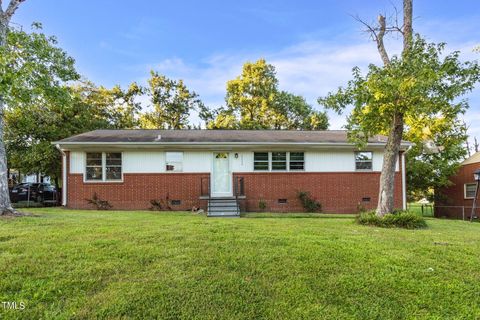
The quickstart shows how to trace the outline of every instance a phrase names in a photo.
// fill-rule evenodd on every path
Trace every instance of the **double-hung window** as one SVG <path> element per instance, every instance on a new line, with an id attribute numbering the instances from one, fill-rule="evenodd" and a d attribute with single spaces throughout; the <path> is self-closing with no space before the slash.
<path id="1" fill-rule="evenodd" d="M 254 170 L 257 171 L 269 171 L 269 153 L 267 152 L 255 152 L 254 155 Z"/>
<path id="2" fill-rule="evenodd" d="M 467 199 L 472 199 L 475 197 L 476 187 L 476 183 L 466 183 L 464 186 L 464 198 Z"/>
<path id="3" fill-rule="evenodd" d="M 122 181 L 122 153 L 116 152 L 86 152 L 86 160 L 85 181 Z"/>
<path id="4" fill-rule="evenodd" d="M 355 169 L 358 171 L 370 171 L 372 170 L 373 154 L 372 152 L 355 152 Z"/>
<path id="5" fill-rule="evenodd" d="M 305 164 L 304 153 L 302 152 L 290 152 L 289 155 L 289 167 L 290 171 L 302 171 L 304 170 Z"/>
<path id="6" fill-rule="evenodd" d="M 285 152 L 272 152 L 272 165 L 271 167 L 272 171 L 286 171 L 287 169 L 287 153 Z"/>

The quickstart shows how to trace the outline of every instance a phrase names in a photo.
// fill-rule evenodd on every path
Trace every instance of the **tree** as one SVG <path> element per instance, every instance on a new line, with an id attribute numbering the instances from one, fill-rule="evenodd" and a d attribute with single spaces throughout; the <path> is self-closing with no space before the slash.
<path id="1" fill-rule="evenodd" d="M 467 150 L 463 147 L 467 139 L 466 129 L 462 121 L 459 120 L 459 116 L 465 111 L 463 107 L 457 112 L 443 113 L 443 116 L 438 116 L 418 119 L 414 122 L 409 119 L 406 120 L 406 131 L 403 138 L 415 144 L 408 152 L 406 157 L 407 179 L 407 183 L 410 196 L 425 197 L 434 200 L 434 191 L 439 188 L 447 186 L 451 184 L 449 178 L 456 173 L 459 166 L 459 162 L 464 159 Z M 440 152 L 429 148 L 430 145 L 436 146 Z"/>
<path id="2" fill-rule="evenodd" d="M 101 87 L 97 87 L 89 81 L 83 81 L 71 86 L 64 86 L 58 89 L 64 91 L 61 99 L 57 96 L 53 99 L 34 100 L 27 104 L 12 102 L 6 110 L 5 117 L 6 128 L 5 139 L 10 168 L 18 169 L 25 173 L 44 173 L 53 179 L 58 188 L 61 171 L 60 152 L 50 143 L 73 135 L 97 129 L 124 129 L 135 128 L 138 123 L 137 115 L 141 106 L 135 101 L 135 97 L 141 93 L 141 89 L 134 83 L 125 91 L 118 86 L 108 89 Z M 27 47 L 28 43 L 22 46 Z"/>
<path id="3" fill-rule="evenodd" d="M 172 80 L 156 72 L 152 71 L 148 84 L 147 92 L 150 98 L 154 111 L 144 113 L 140 120 L 141 127 L 149 129 L 184 129 L 190 127 L 189 116 L 194 110 L 200 111 L 206 109 L 196 93 L 188 89 L 182 80 Z"/>
<path id="4" fill-rule="evenodd" d="M 386 27 L 386 17 L 380 16 L 377 28 L 366 25 L 375 41 L 384 65 L 380 67 L 373 65 L 368 66 L 368 72 L 364 77 L 358 68 L 353 68 L 353 78 L 346 87 L 319 99 L 319 103 L 338 112 L 342 112 L 347 105 L 353 105 L 353 110 L 347 120 L 347 127 L 350 139 L 360 146 L 364 145 L 369 137 L 378 134 L 388 135 L 380 179 L 379 196 L 377 215 L 382 216 L 394 210 L 394 185 L 395 167 L 406 122 L 410 126 L 423 122 L 428 123 L 451 114 L 457 114 L 468 106 L 467 101 L 456 99 L 472 89 L 479 78 L 479 66 L 473 62 L 460 63 L 457 51 L 442 58 L 444 44 L 428 44 L 417 35 L 413 40 L 412 31 L 412 0 L 404 0 L 404 13 L 403 26 Z M 403 50 L 401 55 L 390 58 L 385 48 L 383 40 L 386 32 L 399 31 L 403 37 Z"/>
<path id="5" fill-rule="evenodd" d="M 141 105 L 137 98 L 145 91 L 135 81 L 125 90 L 118 85 L 110 89 L 101 86 L 97 87 L 91 81 L 82 81 L 71 87 L 72 92 L 77 100 L 77 103 L 83 103 L 93 107 L 95 119 L 99 119 L 103 122 L 107 121 L 103 128 L 116 129 L 131 129 L 139 127 Z"/>
<path id="6" fill-rule="evenodd" d="M 325 112 L 314 111 L 304 98 L 278 89 L 278 83 L 274 66 L 267 63 L 263 58 L 253 63 L 249 62 L 244 64 L 241 75 L 235 79 L 227 82 L 226 107 L 216 110 L 207 121 L 207 127 L 214 129 L 294 129 L 319 130 L 328 128 L 328 118 Z"/>
<path id="7" fill-rule="evenodd" d="M 60 100 L 65 96 L 61 86 L 63 82 L 77 79 L 78 75 L 73 67 L 74 61 L 62 50 L 56 46 L 57 42 L 54 37 L 47 37 L 43 34 L 35 32 L 29 33 L 19 31 L 13 32 L 8 28 L 12 16 L 23 0 L 11 0 L 6 10 L 1 9 L 1 1 L 0 5 L 0 116 L 0 214 L 16 214 L 16 211 L 12 208 L 9 197 L 7 170 L 7 163 L 4 139 L 4 114 L 6 105 L 27 105 L 33 101 L 40 101 L 48 99 L 56 99 Z M 40 28 L 39 23 L 33 26 Z"/>

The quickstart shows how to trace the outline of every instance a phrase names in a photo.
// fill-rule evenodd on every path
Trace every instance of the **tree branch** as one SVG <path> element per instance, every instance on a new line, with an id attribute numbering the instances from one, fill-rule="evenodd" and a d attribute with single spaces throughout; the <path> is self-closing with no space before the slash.
<path id="1" fill-rule="evenodd" d="M 21 3 L 25 1 L 26 0 L 10 0 L 10 2 L 4 14 L 8 22 L 18 8 Z"/>
<path id="2" fill-rule="evenodd" d="M 387 52 L 385 48 L 384 41 L 383 41 L 386 31 L 386 20 L 384 16 L 383 15 L 379 15 L 378 20 L 380 28 L 379 29 L 379 34 L 378 32 L 376 43 L 377 41 L 377 48 L 384 64 L 386 66 L 390 64 L 390 61 Z"/>
<path id="3" fill-rule="evenodd" d="M 404 53 L 408 51 L 410 49 L 412 42 L 413 35 L 412 22 L 412 13 L 413 11 L 412 0 L 404 0 L 403 3 L 404 18 L 403 29 L 403 38 L 404 36 L 403 42 L 404 50 L 403 48 Z"/>

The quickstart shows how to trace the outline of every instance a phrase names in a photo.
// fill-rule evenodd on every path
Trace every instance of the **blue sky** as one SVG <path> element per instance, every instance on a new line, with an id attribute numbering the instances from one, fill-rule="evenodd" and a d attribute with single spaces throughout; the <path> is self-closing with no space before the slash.
<path id="1" fill-rule="evenodd" d="M 226 81 L 239 75 L 243 62 L 264 57 L 276 67 L 281 89 L 304 95 L 311 104 L 318 108 L 316 98 L 343 84 L 351 78 L 351 68 L 355 66 L 365 67 L 368 63 L 381 63 L 374 44 L 361 32 L 362 28 L 350 15 L 358 15 L 366 20 L 372 20 L 380 13 L 392 14 L 392 2 L 401 7 L 400 1 L 391 0 L 309 1 L 304 0 L 276 1 L 208 1 L 109 1 L 28 0 L 22 4 L 12 22 L 28 27 L 34 21 L 42 22 L 46 33 L 56 35 L 61 46 L 76 59 L 78 70 L 87 78 L 100 85 L 110 86 L 117 84 L 125 86 L 134 81 L 144 84 L 150 70 L 154 69 L 170 77 L 184 79 L 188 86 L 197 92 L 208 105 L 215 107 L 223 104 Z M 429 40 L 447 42 L 449 50 L 461 50 L 465 59 L 480 59 L 480 53 L 472 53 L 472 48 L 480 43 L 480 2 L 476 0 L 439 1 L 427 0 L 415 0 L 414 5 L 414 28 Z M 465 118 L 470 125 L 470 133 L 480 137 L 480 108 L 480 85 L 470 96 L 471 108 Z M 340 128 L 344 122 L 344 117 L 331 114 L 331 128 Z M 400 48 L 400 39 L 391 39 L 388 43 L 389 51 L 394 52 Z"/>

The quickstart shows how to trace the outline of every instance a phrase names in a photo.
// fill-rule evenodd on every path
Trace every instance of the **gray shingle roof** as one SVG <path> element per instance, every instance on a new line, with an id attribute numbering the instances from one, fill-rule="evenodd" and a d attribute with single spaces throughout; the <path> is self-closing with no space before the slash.
<path id="1" fill-rule="evenodd" d="M 166 142 L 171 143 L 262 143 L 328 143 L 337 144 L 348 143 L 346 130 L 308 131 L 278 130 L 95 130 L 67 138 L 57 142 L 61 144 L 76 143 L 158 143 Z M 369 139 L 369 143 L 386 143 L 387 137 L 378 135 Z"/>

